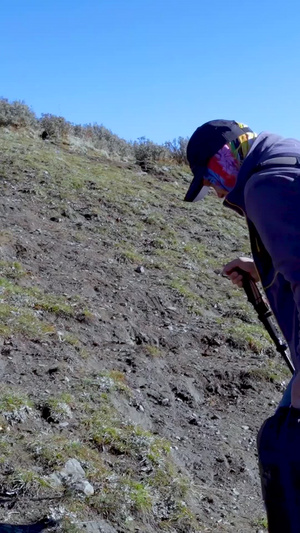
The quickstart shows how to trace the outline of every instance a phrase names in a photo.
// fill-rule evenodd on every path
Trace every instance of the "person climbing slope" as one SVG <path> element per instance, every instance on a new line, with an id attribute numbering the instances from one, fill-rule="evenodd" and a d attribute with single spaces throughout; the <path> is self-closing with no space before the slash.
<path id="1" fill-rule="evenodd" d="M 213 120 L 202 125 L 192 134 L 187 147 L 187 158 L 194 176 L 184 200 L 188 202 L 196 202 L 203 199 L 211 188 L 226 206 L 245 218 L 248 225 L 252 254 L 252 258 L 238 257 L 224 266 L 223 272 L 236 286 L 243 287 L 243 276 L 239 269 L 248 273 L 255 282 L 261 281 L 268 301 L 289 347 L 295 371 L 292 379 L 274 415 L 264 422 L 258 436 L 258 449 L 262 492 L 266 507 L 269 533 L 300 533 L 300 417 L 300 342 L 299 330 L 300 302 L 300 217 L 298 213 L 300 202 L 300 141 L 281 137 L 264 131 L 258 135 L 247 126 L 233 120 Z"/>

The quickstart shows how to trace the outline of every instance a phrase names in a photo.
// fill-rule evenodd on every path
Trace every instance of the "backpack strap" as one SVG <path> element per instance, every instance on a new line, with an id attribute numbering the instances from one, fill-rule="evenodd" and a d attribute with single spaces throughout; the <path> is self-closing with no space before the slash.
<path id="1" fill-rule="evenodd" d="M 259 172 L 259 171 L 271 168 L 278 167 L 291 167 L 300 168 L 300 156 L 298 155 L 290 155 L 286 156 L 275 156 L 264 161 L 260 163 L 254 168 L 253 172 Z"/>

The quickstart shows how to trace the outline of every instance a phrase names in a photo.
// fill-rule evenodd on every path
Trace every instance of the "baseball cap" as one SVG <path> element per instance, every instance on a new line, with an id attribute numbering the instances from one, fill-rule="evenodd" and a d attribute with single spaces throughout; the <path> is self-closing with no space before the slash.
<path id="1" fill-rule="evenodd" d="M 239 138 L 240 136 L 252 131 L 249 127 L 232 120 L 224 120 L 218 119 L 206 123 L 196 129 L 189 141 L 187 147 L 187 158 L 194 177 L 185 196 L 184 201 L 191 202 L 196 202 L 205 197 L 210 188 L 203 185 L 203 179 L 207 169 L 207 163 L 224 145 Z"/>

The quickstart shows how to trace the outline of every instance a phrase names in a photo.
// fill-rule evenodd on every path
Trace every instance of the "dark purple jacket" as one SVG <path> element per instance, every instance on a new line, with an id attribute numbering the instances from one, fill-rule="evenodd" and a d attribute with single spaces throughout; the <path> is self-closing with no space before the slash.
<path id="1" fill-rule="evenodd" d="M 300 156 L 300 140 L 288 139 L 264 132 L 259 134 L 241 167 L 236 186 L 227 196 L 224 205 L 235 210 L 240 214 L 245 216 L 248 224 L 253 257 L 265 291 L 271 307 L 290 349 L 293 362 L 296 370 L 300 370 L 300 337 L 299 332 L 300 314 L 300 168 L 289 166 L 280 168 L 276 166 L 257 172 L 257 165 L 275 156 Z"/>

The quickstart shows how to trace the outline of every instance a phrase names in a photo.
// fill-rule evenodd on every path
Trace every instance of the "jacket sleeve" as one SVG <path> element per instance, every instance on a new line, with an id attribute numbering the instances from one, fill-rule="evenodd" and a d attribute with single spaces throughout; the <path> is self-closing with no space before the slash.
<path id="1" fill-rule="evenodd" d="M 280 273 L 290 285 L 299 320 L 294 320 L 294 326 L 298 330 L 293 332 L 295 352 L 295 366 L 300 370 L 300 334 L 299 330 L 300 316 L 300 177 L 294 169 L 285 175 L 281 171 L 277 172 L 273 171 L 257 174 L 251 177 L 245 188 L 245 206 L 247 215 L 255 226 L 265 247 L 272 259 L 276 272 Z M 285 319 L 291 320 L 290 316 Z"/>

